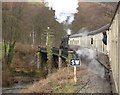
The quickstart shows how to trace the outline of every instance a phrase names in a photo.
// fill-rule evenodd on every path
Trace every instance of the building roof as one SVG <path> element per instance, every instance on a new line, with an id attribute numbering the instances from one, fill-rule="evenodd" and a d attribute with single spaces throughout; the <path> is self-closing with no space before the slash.
<path id="1" fill-rule="evenodd" d="M 109 29 L 110 24 L 108 24 L 104 26 L 96 30 L 95 30 L 88 32 L 84 32 L 76 34 L 71 35 L 70 38 L 77 37 L 88 36 L 97 34 Z"/>

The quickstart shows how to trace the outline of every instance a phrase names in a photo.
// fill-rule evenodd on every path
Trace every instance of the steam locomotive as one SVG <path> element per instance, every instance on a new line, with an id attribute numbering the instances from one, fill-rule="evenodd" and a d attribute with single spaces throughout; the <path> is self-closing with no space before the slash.
<path id="1" fill-rule="evenodd" d="M 69 35 L 65 36 L 61 39 L 60 48 L 61 49 L 68 50 L 69 48 L 68 42 L 69 40 Z"/>

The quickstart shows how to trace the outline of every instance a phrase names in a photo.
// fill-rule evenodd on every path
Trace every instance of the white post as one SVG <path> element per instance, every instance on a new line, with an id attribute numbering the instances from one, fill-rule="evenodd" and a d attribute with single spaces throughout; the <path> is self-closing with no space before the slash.
<path id="1" fill-rule="evenodd" d="M 77 82 L 77 77 L 76 66 L 74 66 L 74 79 L 75 85 Z"/>
<path id="2" fill-rule="evenodd" d="M 46 47 L 48 44 L 48 34 L 47 32 L 46 41 Z"/>
<path id="3" fill-rule="evenodd" d="M 59 66 L 58 65 L 59 69 L 62 67 L 62 63 L 61 60 L 62 62 L 61 55 L 61 49 L 59 49 L 59 64 L 58 62 Z"/>
<path id="4" fill-rule="evenodd" d="M 32 39 L 32 49 L 34 47 L 35 39 L 35 34 L 34 29 L 33 27 Z"/>
<path id="5" fill-rule="evenodd" d="M 46 42 L 46 47 L 48 44 L 48 34 L 50 27 L 47 27 L 48 30 L 47 31 Z"/>

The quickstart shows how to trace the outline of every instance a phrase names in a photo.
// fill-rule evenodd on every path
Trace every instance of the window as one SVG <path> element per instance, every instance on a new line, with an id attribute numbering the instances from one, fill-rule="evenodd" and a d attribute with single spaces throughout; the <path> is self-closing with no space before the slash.
<path id="1" fill-rule="evenodd" d="M 93 38 L 91 38 L 91 44 L 93 44 Z"/>

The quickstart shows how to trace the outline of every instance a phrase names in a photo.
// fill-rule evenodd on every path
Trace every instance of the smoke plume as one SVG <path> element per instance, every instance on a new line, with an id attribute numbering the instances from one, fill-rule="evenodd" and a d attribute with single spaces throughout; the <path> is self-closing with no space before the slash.
<path id="1" fill-rule="evenodd" d="M 89 31 L 86 27 L 82 27 L 84 28 L 81 28 L 78 32 L 79 35 L 83 36 L 87 36 L 89 32 Z"/>
<path id="2" fill-rule="evenodd" d="M 67 29 L 64 28 L 64 30 L 68 33 L 66 34 L 70 33 L 71 29 L 70 31 L 69 25 L 71 25 L 74 20 L 74 16 L 76 12 L 77 13 L 78 12 L 77 7 L 78 9 L 78 0 L 44 0 L 45 5 L 48 7 L 49 7 L 50 11 L 51 9 L 55 11 L 55 18 L 57 22 L 58 20 L 58 22 L 63 24 Z"/>
<path id="3" fill-rule="evenodd" d="M 105 68 L 96 60 L 97 56 L 95 55 L 97 55 L 95 50 L 86 48 L 81 48 L 75 52 L 77 53 L 79 58 L 81 58 L 82 64 L 86 64 L 84 65 L 88 66 L 88 68 L 96 74 L 97 74 L 102 78 L 104 78 L 105 74 Z"/>

